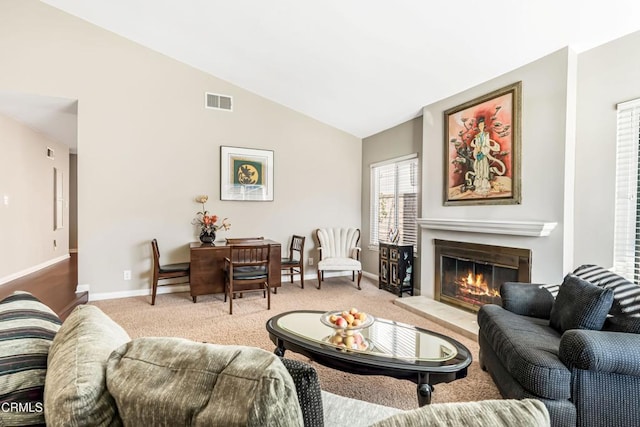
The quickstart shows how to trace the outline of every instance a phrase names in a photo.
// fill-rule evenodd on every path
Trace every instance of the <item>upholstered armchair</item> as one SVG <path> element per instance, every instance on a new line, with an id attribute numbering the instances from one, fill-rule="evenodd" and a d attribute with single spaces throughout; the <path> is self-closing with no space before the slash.
<path id="1" fill-rule="evenodd" d="M 360 252 L 361 248 L 358 245 L 360 237 L 360 230 L 355 228 L 321 228 L 316 230 L 316 234 L 319 246 L 318 248 L 319 254 L 317 267 L 318 281 L 318 289 L 321 289 L 321 283 L 324 279 L 324 271 L 352 271 L 352 280 L 355 281 L 355 273 L 358 272 L 357 287 L 360 291 L 360 283 L 362 275 L 362 269 L 360 259 Z"/>

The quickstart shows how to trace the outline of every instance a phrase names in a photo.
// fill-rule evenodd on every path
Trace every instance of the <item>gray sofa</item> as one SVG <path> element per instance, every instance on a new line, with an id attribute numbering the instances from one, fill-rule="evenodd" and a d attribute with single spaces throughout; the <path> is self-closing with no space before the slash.
<path id="1" fill-rule="evenodd" d="M 136 425 L 155 426 L 370 426 L 387 427 L 412 425 L 431 426 L 512 426 L 549 426 L 549 416 L 545 406 L 535 400 L 500 400 L 432 405 L 411 411 L 405 411 L 352 399 L 321 391 L 315 370 L 309 364 L 277 357 L 270 352 L 252 347 L 219 345 L 167 337 L 148 337 L 131 339 L 121 327 L 94 305 L 78 306 L 61 325 L 52 311 L 29 294 L 18 294 L 0 302 L 0 336 L 12 335 L 12 340 L 0 340 L 0 403 L 13 402 L 8 411 L 0 412 L 0 425 L 30 425 L 67 426 L 71 425 L 104 426 Z M 37 360 L 37 365 L 29 366 L 31 360 Z"/>
<path id="2" fill-rule="evenodd" d="M 566 277 L 561 286 L 506 283 L 501 288 L 502 306 L 484 305 L 478 313 L 480 356 L 481 367 L 490 373 L 503 396 L 516 399 L 535 398 L 543 402 L 549 410 L 552 426 L 631 426 L 640 424 L 640 344 L 640 319 L 639 315 L 640 287 L 601 267 L 585 264 Z"/>

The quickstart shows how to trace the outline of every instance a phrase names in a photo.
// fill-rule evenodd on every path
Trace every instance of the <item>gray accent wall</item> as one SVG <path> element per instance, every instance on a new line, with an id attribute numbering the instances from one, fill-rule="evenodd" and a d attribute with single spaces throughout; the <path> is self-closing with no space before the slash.
<path id="1" fill-rule="evenodd" d="M 378 275 L 378 248 L 369 246 L 370 238 L 371 187 L 370 168 L 371 164 L 411 154 L 418 153 L 420 165 L 422 154 L 422 117 L 420 116 L 387 130 L 363 139 L 362 152 L 362 235 L 361 242 L 363 271 Z M 419 289 L 419 271 L 414 269 L 415 279 L 414 286 Z M 418 261 L 415 266 L 420 266 Z M 420 199 L 417 204 L 420 206 Z"/>
<path id="2" fill-rule="evenodd" d="M 532 281 L 545 283 L 561 281 L 564 274 L 573 264 L 573 220 L 567 217 L 573 210 L 573 155 L 575 119 L 575 88 L 576 82 L 575 53 L 565 48 L 487 82 L 425 107 L 423 117 L 423 153 L 423 186 L 422 215 L 426 218 L 558 222 L 556 229 L 548 237 L 528 237 L 477 232 L 461 232 L 424 229 L 422 233 L 421 260 L 422 295 L 433 296 L 435 267 L 433 239 L 438 239 L 530 249 L 532 253 Z M 443 112 L 449 109 L 518 81 L 522 81 L 522 155 L 521 172 L 522 203 L 517 205 L 477 205 L 443 206 L 444 146 Z"/>
<path id="3" fill-rule="evenodd" d="M 636 32 L 578 55 L 578 83 L 577 108 L 575 202 L 575 265 L 594 263 L 608 268 L 613 265 L 614 208 L 616 157 L 616 104 L 640 97 L 640 33 Z"/>

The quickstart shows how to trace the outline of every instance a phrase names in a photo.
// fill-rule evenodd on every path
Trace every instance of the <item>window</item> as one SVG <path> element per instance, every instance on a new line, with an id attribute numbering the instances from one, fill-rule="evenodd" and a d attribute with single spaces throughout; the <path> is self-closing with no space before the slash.
<path id="1" fill-rule="evenodd" d="M 410 155 L 371 165 L 370 246 L 377 246 L 380 241 L 389 241 L 389 233 L 391 229 L 397 229 L 399 233 L 399 242 L 406 244 L 413 244 L 416 250 L 418 230 L 416 221 L 418 209 L 418 161 L 417 154 Z"/>
<path id="2" fill-rule="evenodd" d="M 639 208 L 638 203 L 639 177 L 638 173 L 640 134 L 640 99 L 618 104 L 617 109 L 616 188 L 615 198 L 614 263 L 613 270 L 628 279 L 638 283 L 640 278 L 640 224 L 638 214 Z"/>

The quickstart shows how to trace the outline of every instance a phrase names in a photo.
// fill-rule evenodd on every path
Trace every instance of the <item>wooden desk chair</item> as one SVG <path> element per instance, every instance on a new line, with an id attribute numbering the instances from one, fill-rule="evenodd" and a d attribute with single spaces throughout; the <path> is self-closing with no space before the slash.
<path id="1" fill-rule="evenodd" d="M 258 291 L 263 291 L 263 297 L 267 297 L 267 309 L 270 310 L 270 293 L 269 289 L 270 279 L 270 245 L 267 244 L 263 245 L 230 245 L 230 256 L 225 258 L 225 293 L 224 302 L 229 298 L 229 310 L 232 315 L 232 307 L 235 294 L 241 294 L 245 292 Z"/>
<path id="2" fill-rule="evenodd" d="M 282 274 L 290 276 L 291 283 L 293 283 L 293 275 L 300 274 L 301 288 L 304 289 L 304 262 L 303 258 L 305 237 L 296 235 L 293 235 L 289 250 L 289 258 L 281 258 L 281 270 L 284 271 Z M 274 289 L 274 293 L 276 293 L 277 289 Z"/>
<path id="3" fill-rule="evenodd" d="M 231 245 L 232 244 L 240 244 L 258 241 L 264 240 L 264 237 L 260 236 L 262 237 L 256 237 L 236 238 L 226 238 L 226 240 L 227 244 Z"/>
<path id="4" fill-rule="evenodd" d="M 156 294 L 159 280 L 182 277 L 190 277 L 190 262 L 160 265 L 160 255 L 157 240 L 154 238 L 151 242 L 153 257 L 152 295 L 152 300 L 151 305 L 155 305 Z M 193 297 L 194 304 L 196 301 L 195 297 Z"/>

